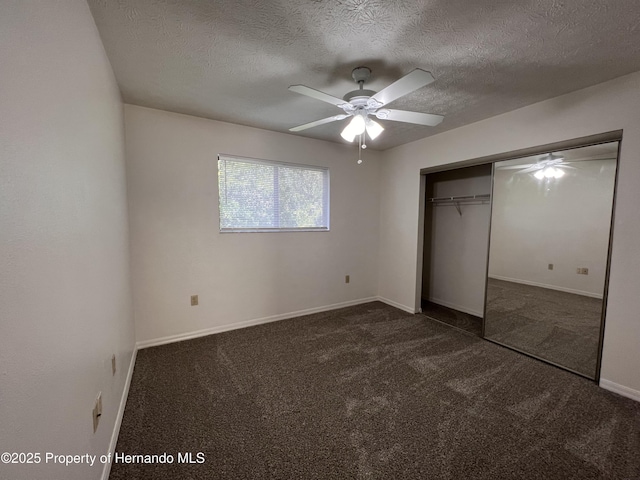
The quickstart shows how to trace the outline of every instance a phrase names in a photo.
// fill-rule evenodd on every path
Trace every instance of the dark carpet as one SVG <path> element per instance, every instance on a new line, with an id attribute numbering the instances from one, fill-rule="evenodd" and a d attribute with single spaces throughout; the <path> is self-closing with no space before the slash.
<path id="1" fill-rule="evenodd" d="M 482 333 L 482 318 L 440 305 L 423 299 L 421 303 L 422 314 L 439 321 L 474 334 L 480 336 Z"/>
<path id="2" fill-rule="evenodd" d="M 640 479 L 640 404 L 601 389 L 590 381 L 418 315 L 412 315 L 376 302 L 142 350 L 139 352 L 116 451 L 129 454 L 204 452 L 203 464 L 113 464 L 111 479 L 578 479 Z"/>
<path id="3" fill-rule="evenodd" d="M 489 278 L 487 285 L 487 301 L 485 325 L 485 337 L 498 342 L 545 359 L 595 379 L 601 319 L 602 300 L 559 291 Z"/>

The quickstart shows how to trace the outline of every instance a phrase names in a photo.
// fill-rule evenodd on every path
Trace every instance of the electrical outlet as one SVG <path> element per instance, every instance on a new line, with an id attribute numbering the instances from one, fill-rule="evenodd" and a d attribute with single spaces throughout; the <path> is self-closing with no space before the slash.
<path id="1" fill-rule="evenodd" d="M 549 265 L 548 263 L 548 270 L 553 270 L 554 268 L 554 264 L 550 263 Z"/>
<path id="2" fill-rule="evenodd" d="M 117 355 L 113 354 L 111 360 L 112 372 L 112 376 L 114 376 L 116 372 L 116 356 Z"/>
<path id="3" fill-rule="evenodd" d="M 191 298 L 191 306 L 197 306 L 199 304 L 198 295 L 192 295 Z"/>
<path id="4" fill-rule="evenodd" d="M 582 268 L 577 268 L 577 274 L 588 275 L 588 268 L 580 267 Z"/>
<path id="5" fill-rule="evenodd" d="M 350 275 L 346 275 L 345 278 L 345 282 L 346 284 L 350 283 Z"/>
<path id="6" fill-rule="evenodd" d="M 96 399 L 92 413 L 93 419 L 93 432 L 95 433 L 98 427 L 100 418 L 102 414 L 102 400 L 101 393 L 100 391 Z"/>

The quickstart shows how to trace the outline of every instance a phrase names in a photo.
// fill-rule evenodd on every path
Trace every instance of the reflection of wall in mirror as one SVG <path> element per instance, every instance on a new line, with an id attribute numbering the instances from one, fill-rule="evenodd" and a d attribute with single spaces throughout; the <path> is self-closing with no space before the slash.
<path id="1" fill-rule="evenodd" d="M 490 277 L 520 282 L 597 297 L 602 297 L 605 278 L 616 164 L 615 160 L 590 160 L 572 163 L 573 168 L 565 170 L 565 175 L 560 179 L 540 180 L 528 173 L 517 173 L 512 169 L 496 169 L 494 183 L 489 272 Z M 588 268 L 588 275 L 577 274 L 577 268 Z M 553 264 L 553 270 L 548 269 L 548 264 Z"/>

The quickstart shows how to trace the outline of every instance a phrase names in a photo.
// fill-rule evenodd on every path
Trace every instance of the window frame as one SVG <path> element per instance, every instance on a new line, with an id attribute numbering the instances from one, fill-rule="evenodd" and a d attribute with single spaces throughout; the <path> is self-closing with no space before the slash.
<path id="1" fill-rule="evenodd" d="M 220 233 L 265 233 L 288 232 L 326 232 L 330 231 L 330 172 L 329 167 L 263 159 L 218 153 L 217 170 L 218 176 L 217 180 L 218 198 L 218 220 Z M 235 160 L 240 162 L 279 167 L 280 166 L 310 171 L 319 171 L 323 172 L 323 189 L 324 193 L 323 204 L 325 208 L 323 214 L 323 219 L 326 226 L 317 227 L 222 227 L 222 202 L 220 184 L 220 161 Z M 279 203 L 279 193 L 277 189 L 274 192 L 274 200 Z M 274 178 L 274 188 L 277 188 L 277 179 Z M 279 222 L 279 217 L 274 214 L 274 218 Z"/>

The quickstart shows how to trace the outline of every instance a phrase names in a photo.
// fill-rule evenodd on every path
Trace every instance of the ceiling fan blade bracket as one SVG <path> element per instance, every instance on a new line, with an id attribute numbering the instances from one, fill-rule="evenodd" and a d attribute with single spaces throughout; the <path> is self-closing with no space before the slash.
<path id="1" fill-rule="evenodd" d="M 367 108 L 368 108 L 373 110 L 381 108 L 384 104 L 375 99 L 375 98 L 372 97 L 367 100 Z"/>
<path id="2" fill-rule="evenodd" d="M 345 103 L 341 105 L 339 105 L 340 109 L 341 107 L 345 113 L 345 114 L 349 115 L 353 115 L 357 109 L 357 108 L 349 103 Z"/>

